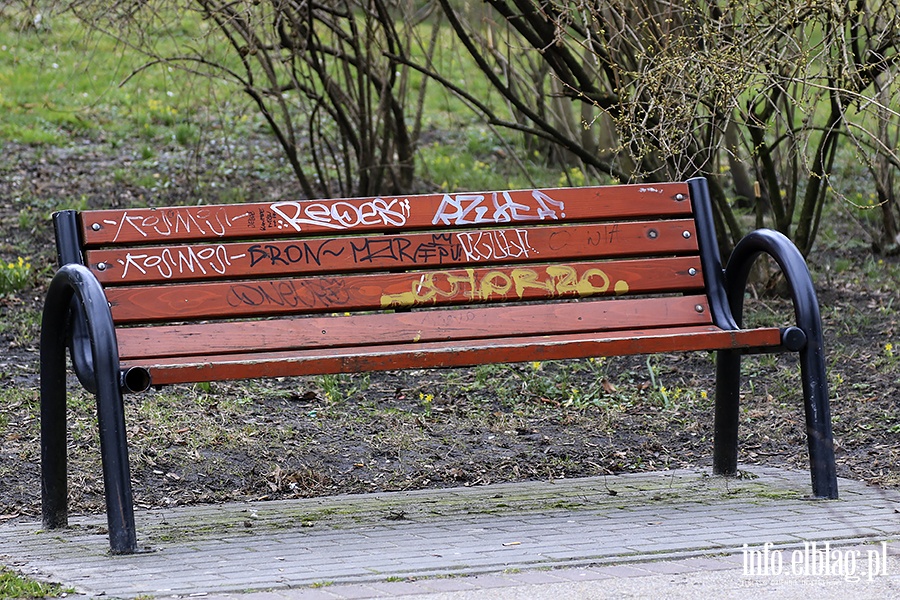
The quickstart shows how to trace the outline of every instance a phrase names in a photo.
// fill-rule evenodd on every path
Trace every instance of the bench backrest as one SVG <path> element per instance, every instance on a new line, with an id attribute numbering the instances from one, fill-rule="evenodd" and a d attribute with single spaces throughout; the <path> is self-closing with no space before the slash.
<path id="1" fill-rule="evenodd" d="M 84 262 L 104 285 L 116 325 L 155 324 L 320 313 L 394 312 L 418 308 L 529 302 L 520 312 L 534 323 L 527 330 L 493 321 L 452 322 L 459 336 L 484 332 L 486 327 L 499 335 L 539 334 L 543 315 L 549 319 L 562 301 L 588 297 L 627 299 L 655 296 L 657 301 L 626 304 L 603 318 L 623 329 L 712 323 L 689 183 L 658 184 L 393 197 L 87 211 L 67 215 L 78 233 L 66 232 L 63 216 L 58 214 L 57 231 L 61 262 Z M 330 344 L 349 345 L 360 334 L 352 328 L 329 330 Z M 553 301 L 541 307 L 533 305 L 537 301 Z"/>

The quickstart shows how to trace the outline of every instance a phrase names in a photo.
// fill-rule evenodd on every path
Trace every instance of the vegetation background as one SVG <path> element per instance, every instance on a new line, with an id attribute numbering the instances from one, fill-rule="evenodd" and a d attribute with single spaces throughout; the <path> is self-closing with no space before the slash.
<path id="1" fill-rule="evenodd" d="M 25 0 L 0 4 L 0 377 L 0 520 L 39 514 L 37 348 L 42 294 L 56 263 L 49 217 L 53 210 L 291 199 L 315 196 L 560 186 L 707 175 L 715 189 L 724 250 L 746 229 L 765 224 L 791 234 L 808 256 L 823 306 L 839 474 L 884 486 L 900 485 L 898 383 L 897 134 L 897 1 L 856 4 L 806 2 L 735 4 L 491 2 L 477 8 L 457 3 L 344 0 L 315 5 L 290 1 L 181 1 L 117 2 Z M 713 358 L 700 354 L 608 359 L 174 387 L 126 398 L 135 494 L 143 506 L 484 483 L 710 465 Z M 746 360 L 740 460 L 804 469 L 807 461 L 797 365 L 788 355 Z M 75 511 L 103 509 L 93 399 L 72 386 L 70 488 Z M 778 294 L 777 278 L 764 265 L 748 305 L 748 320 L 776 325 L 791 321 L 789 305 Z"/>

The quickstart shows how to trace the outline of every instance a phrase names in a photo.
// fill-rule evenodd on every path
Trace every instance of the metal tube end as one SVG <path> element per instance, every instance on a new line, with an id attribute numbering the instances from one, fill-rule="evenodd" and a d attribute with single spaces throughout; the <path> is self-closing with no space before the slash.
<path id="1" fill-rule="evenodd" d="M 121 376 L 121 387 L 124 392 L 134 393 L 146 391 L 152 384 L 150 373 L 146 368 L 140 367 L 131 367 L 122 371 Z"/>

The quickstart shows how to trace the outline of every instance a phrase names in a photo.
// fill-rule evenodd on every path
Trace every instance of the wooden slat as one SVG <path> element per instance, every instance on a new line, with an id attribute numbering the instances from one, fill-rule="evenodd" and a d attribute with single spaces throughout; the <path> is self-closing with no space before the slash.
<path id="1" fill-rule="evenodd" d="M 363 271 L 501 263 L 514 264 L 532 261 L 582 260 L 631 256 L 654 256 L 697 252 L 695 225 L 693 219 L 580 225 L 528 227 L 431 233 L 315 238 L 206 245 L 183 245 L 94 250 L 86 254 L 87 264 L 103 284 L 149 283 L 271 277 L 315 273 L 321 275 L 344 271 Z"/>
<path id="2" fill-rule="evenodd" d="M 120 328 L 117 332 L 120 356 L 124 359 L 138 358 L 211 355 L 231 353 L 279 351 L 301 349 L 328 348 L 510 337 L 536 335 L 546 332 L 573 333 L 711 324 L 707 301 L 703 295 L 550 304 L 360 315 L 341 317 L 320 317 L 131 328 Z"/>
<path id="3" fill-rule="evenodd" d="M 151 244 L 284 236 L 305 233 L 333 233 L 343 231 L 389 231 L 522 223 L 651 217 L 692 214 L 687 183 L 632 185 L 427 195 L 375 198 L 339 199 L 246 204 L 91 211 L 81 213 L 83 238 L 87 248 L 120 244 Z"/>
<path id="4" fill-rule="evenodd" d="M 775 347 L 780 344 L 780 331 L 776 328 L 735 331 L 724 331 L 712 326 L 691 327 L 635 331 L 536 336 L 503 340 L 476 340 L 465 342 L 436 342 L 428 344 L 375 346 L 363 348 L 296 351 L 241 355 L 203 356 L 196 359 L 176 358 L 160 361 L 137 360 L 124 362 L 123 367 L 142 366 L 149 368 L 153 383 L 159 385 L 175 383 L 334 373 L 344 373 L 413 368 L 455 367 L 497 362 L 501 356 L 504 362 L 538 361 L 597 356 L 606 356 L 683 351 Z"/>
<path id="5" fill-rule="evenodd" d="M 443 305 L 476 302 L 580 297 L 634 293 L 670 292 L 703 289 L 703 277 L 698 256 L 651 259 L 577 263 L 569 265 L 529 265 L 525 267 L 474 268 L 439 271 L 393 273 L 238 282 L 183 284 L 166 286 L 110 288 L 106 290 L 114 320 L 121 324 L 126 323 L 275 315 L 295 313 L 333 311 L 337 312 L 401 307 Z"/>

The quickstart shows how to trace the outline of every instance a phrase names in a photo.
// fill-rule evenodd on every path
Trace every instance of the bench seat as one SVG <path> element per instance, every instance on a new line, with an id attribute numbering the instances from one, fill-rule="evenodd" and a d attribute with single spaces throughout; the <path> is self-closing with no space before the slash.
<path id="1" fill-rule="evenodd" d="M 705 297 L 682 297 L 631 301 L 630 310 L 650 311 L 645 318 L 626 321 L 621 301 L 614 303 L 616 310 L 603 312 L 603 301 L 533 307 L 525 306 L 444 311 L 439 320 L 431 313 L 380 314 L 351 317 L 320 317 L 118 329 L 117 334 L 122 368 L 142 367 L 148 370 L 152 382 L 157 385 L 203 381 L 377 371 L 398 369 L 471 366 L 491 362 L 512 362 L 705 350 L 780 348 L 783 332 L 778 328 L 727 331 L 710 324 L 694 324 L 697 306 L 705 306 Z"/>

